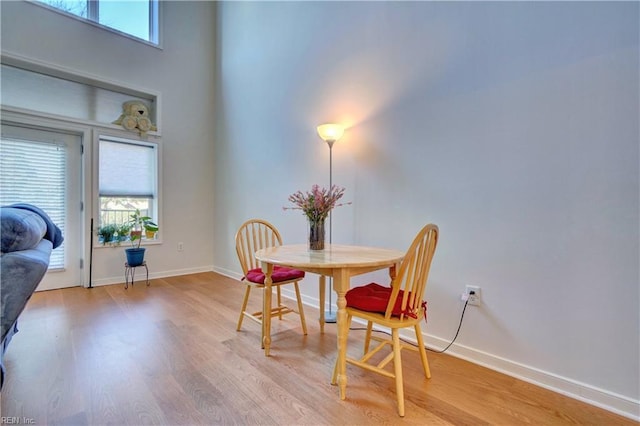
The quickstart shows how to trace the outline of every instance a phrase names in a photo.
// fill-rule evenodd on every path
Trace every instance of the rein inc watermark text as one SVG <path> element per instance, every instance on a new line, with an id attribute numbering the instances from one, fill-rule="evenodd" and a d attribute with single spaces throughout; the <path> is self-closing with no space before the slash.
<path id="1" fill-rule="evenodd" d="M 0 416 L 0 424 L 15 425 L 19 425 L 23 424 L 28 425 L 32 425 L 36 424 L 35 419 L 30 417 L 11 416 L 9 417 L 2 416 L 1 418 Z"/>

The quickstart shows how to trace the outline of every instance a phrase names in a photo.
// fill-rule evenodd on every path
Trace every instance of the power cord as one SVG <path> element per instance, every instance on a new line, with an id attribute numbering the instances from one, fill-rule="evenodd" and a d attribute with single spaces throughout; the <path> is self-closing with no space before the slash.
<path id="1" fill-rule="evenodd" d="M 436 353 L 443 353 L 450 348 L 452 344 L 456 341 L 462 326 L 464 315 L 469 302 L 468 297 L 475 294 L 475 293 L 472 289 L 465 300 L 465 303 L 461 315 L 458 327 L 455 335 L 452 340 L 444 349 L 440 350 L 436 350 L 426 347 L 426 350 Z M 416 347 L 418 346 L 414 343 L 401 338 L 400 340 L 403 342 L 411 345 Z M 372 331 L 385 334 L 390 336 L 390 333 L 383 330 L 372 330 Z M 366 328 L 350 328 L 350 330 L 359 331 L 366 331 Z M 426 318 L 425 319 L 425 323 L 427 323 Z"/>
<path id="2" fill-rule="evenodd" d="M 443 353 L 454 343 L 457 338 L 461 328 L 465 312 L 469 302 L 468 297 L 464 305 L 458 327 L 454 337 L 452 340 L 444 349 L 440 350 L 434 350 L 427 347 L 426 349 L 432 352 L 437 353 Z M 470 290 L 469 295 L 471 295 L 475 294 L 475 292 Z M 407 342 L 411 344 L 413 343 L 409 342 Z M 426 324 L 426 319 L 425 322 Z"/>

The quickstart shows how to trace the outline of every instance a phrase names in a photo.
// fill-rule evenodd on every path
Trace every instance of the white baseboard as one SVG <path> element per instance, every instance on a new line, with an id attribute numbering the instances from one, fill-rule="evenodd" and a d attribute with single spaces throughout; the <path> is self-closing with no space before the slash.
<path id="1" fill-rule="evenodd" d="M 231 278 L 239 280 L 242 278 L 242 274 L 235 271 L 227 270 L 227 269 L 214 266 L 213 271 L 220 274 L 228 277 Z"/>
<path id="2" fill-rule="evenodd" d="M 179 269 L 157 272 L 149 272 L 149 279 L 153 279 L 169 277 L 192 274 L 196 273 L 209 272 L 213 271 L 213 266 L 204 266 L 202 267 Z M 93 280 L 92 285 L 94 287 L 116 284 L 122 283 L 124 276 L 124 270 L 122 274 L 114 277 L 110 277 Z M 136 282 L 138 281 L 144 272 L 139 267 L 136 276 Z"/>
<path id="3" fill-rule="evenodd" d="M 640 422 L 640 401 L 564 377 L 513 361 L 466 346 L 454 343 L 447 351 L 449 355 L 457 357 L 507 375 L 598 407 Z M 430 349 L 441 350 L 448 345 L 449 341 L 426 333 L 423 338 Z M 302 295 L 303 303 L 314 308 L 318 308 L 319 298 Z M 240 279 L 241 275 L 236 272 L 214 267 L 214 271 L 231 278 Z M 282 295 L 295 301 L 295 293 L 291 290 L 283 288 Z M 404 338 L 415 343 L 415 334 L 410 330 L 406 333 L 402 333 Z M 334 303 L 333 309 L 338 310 Z"/>
<path id="4" fill-rule="evenodd" d="M 640 422 L 640 401 L 584 383 L 548 372 L 472 348 L 455 343 L 447 350 L 448 354 L 541 387 L 604 409 Z M 428 347 L 435 350 L 441 350 L 448 345 L 448 341 L 432 335 L 426 334 L 424 339 Z M 404 336 L 407 338 L 415 342 L 415 336 Z"/>

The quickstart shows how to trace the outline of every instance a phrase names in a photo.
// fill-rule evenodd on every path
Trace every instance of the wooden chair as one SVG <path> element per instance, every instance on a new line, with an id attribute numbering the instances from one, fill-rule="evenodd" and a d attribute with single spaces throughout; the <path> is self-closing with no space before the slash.
<path id="1" fill-rule="evenodd" d="M 416 350 L 420 353 L 423 368 L 426 379 L 431 377 L 428 361 L 421 331 L 420 323 L 426 315 L 426 304 L 423 300 L 431 263 L 437 243 L 439 229 L 436 225 L 428 224 L 418 233 L 402 261 L 395 277 L 388 288 L 375 283 L 353 288 L 346 294 L 347 304 L 347 327 L 350 328 L 353 316 L 367 320 L 367 331 L 365 337 L 363 356 L 359 359 L 347 357 L 346 362 L 376 373 L 395 379 L 396 386 L 398 414 L 404 417 L 404 394 L 401 358 L 401 350 L 405 348 Z M 400 342 L 399 329 L 413 326 L 418 344 L 417 348 Z M 391 329 L 391 339 L 372 336 L 373 323 Z M 393 350 L 375 366 L 372 358 L 388 344 Z M 392 359 L 394 367 L 393 372 L 384 368 Z M 336 383 L 338 369 L 335 365 L 332 383 Z M 370 350 L 370 340 L 380 342 Z"/>
<path id="2" fill-rule="evenodd" d="M 257 250 L 270 247 L 283 245 L 280 233 L 273 225 L 266 221 L 258 219 L 251 219 L 242 224 L 235 236 L 236 250 L 243 272 L 243 280 L 246 284 L 246 290 L 237 326 L 237 331 L 241 330 L 243 320 L 245 316 L 261 324 L 264 313 L 260 311 L 251 313 L 246 310 L 252 286 L 264 289 L 265 276 L 261 269 L 260 263 L 255 259 L 254 254 Z M 305 272 L 290 268 L 275 266 L 272 275 L 272 288 L 277 288 L 277 307 L 272 307 L 268 315 L 282 319 L 283 315 L 296 312 L 282 303 L 281 292 L 281 286 L 293 283 L 296 295 L 299 314 L 304 335 L 308 334 L 298 282 L 305 276 Z"/>

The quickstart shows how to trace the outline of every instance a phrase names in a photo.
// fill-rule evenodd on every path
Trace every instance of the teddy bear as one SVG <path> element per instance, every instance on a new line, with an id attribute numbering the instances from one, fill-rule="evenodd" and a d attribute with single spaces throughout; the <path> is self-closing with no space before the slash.
<path id="1" fill-rule="evenodd" d="M 136 100 L 132 101 L 123 102 L 123 112 L 117 120 L 112 124 L 121 125 L 127 130 L 133 131 L 137 129 L 142 137 L 149 131 L 156 131 L 157 127 L 152 123 L 149 117 L 149 111 L 147 105 L 141 101 Z"/>

